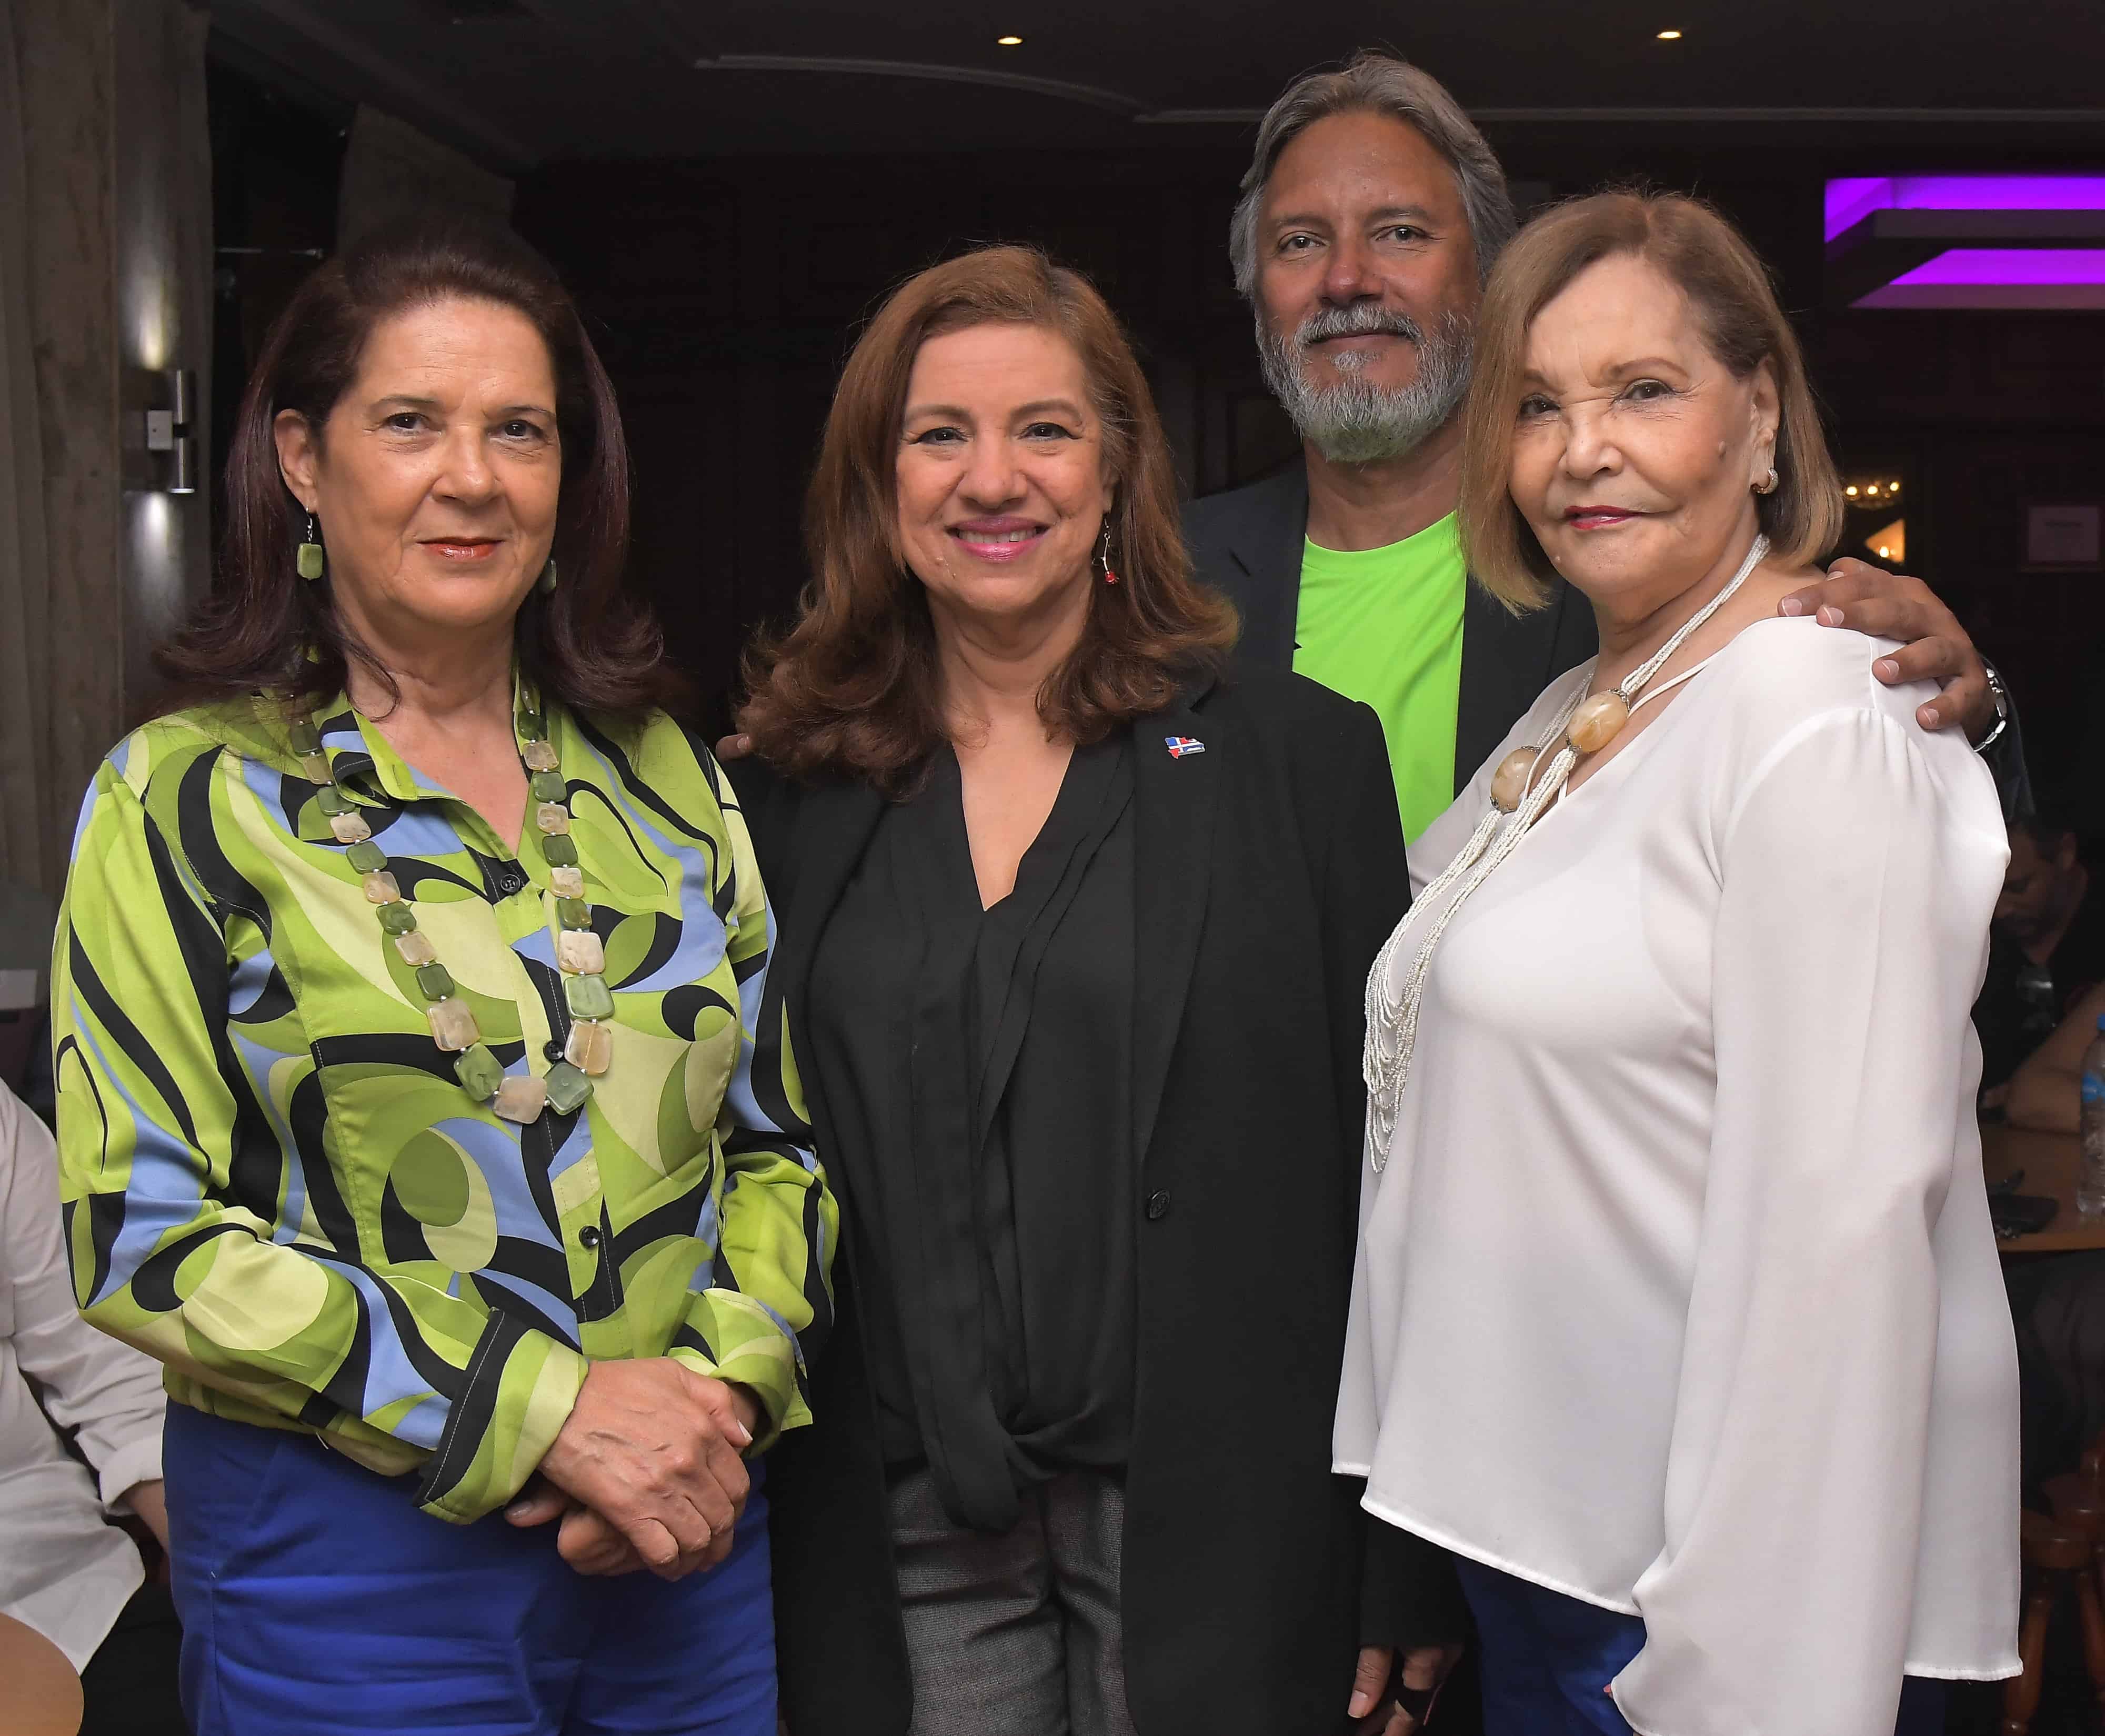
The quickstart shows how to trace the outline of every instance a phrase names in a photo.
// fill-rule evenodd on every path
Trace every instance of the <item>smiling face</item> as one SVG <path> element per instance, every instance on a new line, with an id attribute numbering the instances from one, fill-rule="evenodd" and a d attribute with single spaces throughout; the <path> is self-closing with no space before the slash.
<path id="1" fill-rule="evenodd" d="M 1481 292 L 1474 248 L 1455 168 L 1417 130 L 1386 114 L 1347 111 L 1311 123 L 1282 150 L 1266 185 L 1256 228 L 1258 327 L 1267 380 L 1304 435 L 1328 456 L 1343 462 L 1400 456 L 1448 421 L 1468 383 L 1469 329 Z"/>
<path id="2" fill-rule="evenodd" d="M 320 520 L 334 602 L 349 628 L 370 646 L 413 647 L 441 636 L 507 630 L 547 560 L 556 525 L 562 467 L 555 383 L 549 351 L 534 324 L 515 309 L 483 301 L 452 298 L 408 309 L 378 323 L 367 339 L 355 379 L 331 411 L 319 438 L 297 412 L 280 412 L 275 428 L 282 471 L 297 499 Z"/>
<path id="3" fill-rule="evenodd" d="M 1080 356 L 1058 332 L 1030 325 L 990 323 L 932 337 L 918 350 L 909 378 L 896 468 L 897 533 L 904 560 L 926 587 L 938 616 L 1013 627 L 1086 618 L 1093 551 L 1113 498 L 1102 434 Z"/>
<path id="4" fill-rule="evenodd" d="M 1595 602 L 1619 613 L 1646 613 L 1750 543 L 1757 524 L 1753 489 L 1772 466 L 1778 417 L 1777 391 L 1767 363 L 1741 380 L 1711 353 L 1686 295 L 1646 260 L 1620 253 L 1588 266 L 1537 314 L 1529 328 L 1513 442 L 1509 493 L 1556 569 Z"/>

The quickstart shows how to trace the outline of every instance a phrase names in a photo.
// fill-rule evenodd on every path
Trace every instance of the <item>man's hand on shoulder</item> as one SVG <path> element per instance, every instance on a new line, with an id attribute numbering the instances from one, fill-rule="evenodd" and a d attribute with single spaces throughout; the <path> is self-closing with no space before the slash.
<path id="1" fill-rule="evenodd" d="M 1779 613 L 1790 617 L 1812 614 L 1821 624 L 1902 640 L 1902 649 L 1874 662 L 1874 672 L 1887 685 L 1927 678 L 1941 681 L 1942 692 L 1917 708 L 1917 721 L 1928 731 L 1962 725 L 1969 740 L 1979 741 L 1994 727 L 1997 713 L 1983 661 L 1952 612 L 1922 581 L 1909 575 L 1893 573 L 1852 557 L 1833 562 L 1826 579 L 1792 593 L 1780 602 Z"/>

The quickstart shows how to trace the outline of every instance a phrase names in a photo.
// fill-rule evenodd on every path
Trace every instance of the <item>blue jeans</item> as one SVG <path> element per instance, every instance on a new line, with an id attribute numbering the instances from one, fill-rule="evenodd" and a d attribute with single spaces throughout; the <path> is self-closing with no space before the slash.
<path id="1" fill-rule="evenodd" d="M 1484 1736 L 1633 1736 L 1607 1689 L 1609 1683 L 1642 1647 L 1646 1631 L 1641 1618 L 1604 1609 L 1458 1556 L 1455 1564 L 1480 1636 Z M 1904 1677 L 1895 1736 L 1938 1736 L 1943 1729 L 1949 1684 L 1925 1678 Z"/>
<path id="2" fill-rule="evenodd" d="M 495 1514 L 466 1527 L 431 1518 L 412 1504 L 416 1478 L 382 1479 L 305 1435 L 229 1422 L 172 1403 L 163 1443 L 174 1595 L 182 1622 L 181 1698 L 196 1736 L 776 1736 L 775 1658 L 768 1550 L 759 1466 L 731 1555 L 719 1567 L 668 1584 L 645 1572 L 610 1579 L 580 1577 L 557 1555 L 556 1525 L 519 1531 Z"/>

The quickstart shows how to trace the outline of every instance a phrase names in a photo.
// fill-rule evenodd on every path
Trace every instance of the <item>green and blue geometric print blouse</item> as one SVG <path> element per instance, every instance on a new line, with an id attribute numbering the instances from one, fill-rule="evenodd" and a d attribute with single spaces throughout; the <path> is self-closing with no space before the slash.
<path id="1" fill-rule="evenodd" d="M 261 702 L 172 714 L 136 730 L 102 764 L 82 817 L 56 945 L 52 998 L 66 1229 L 79 1300 L 91 1322 L 162 1360 L 176 1400 L 249 1423 L 307 1429 L 378 1472 L 424 1471 L 417 1499 L 433 1515 L 467 1522 L 502 1506 L 526 1482 L 572 1409 L 589 1360 L 664 1355 L 754 1390 L 766 1411 L 761 1440 L 807 1421 L 804 1364 L 832 1317 L 828 1273 L 837 1227 L 784 1029 L 758 1029 L 773 927 L 744 820 L 708 752 L 666 716 L 613 733 L 556 707 L 547 712 L 615 1006 L 611 1063 L 580 1111 L 513 1125 L 467 1096 L 432 1038 L 413 974 L 385 936 L 271 707 Z M 535 850 L 514 851 L 473 809 L 422 779 L 342 698 L 317 714 L 325 751 L 498 1058 L 510 1073 L 544 1073 L 569 1029 L 546 869 Z"/>

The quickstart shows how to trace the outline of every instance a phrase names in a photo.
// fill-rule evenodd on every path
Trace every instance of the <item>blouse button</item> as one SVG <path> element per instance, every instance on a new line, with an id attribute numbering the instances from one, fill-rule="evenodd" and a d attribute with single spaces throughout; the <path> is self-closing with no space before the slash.
<path id="1" fill-rule="evenodd" d="M 544 1044 L 544 1056 L 552 1064 L 565 1060 L 565 1045 L 561 1040 L 552 1038 Z"/>
<path id="2" fill-rule="evenodd" d="M 1167 1190 L 1159 1190 L 1151 1194 L 1146 1201 L 1145 1213 L 1149 1221 L 1159 1221 L 1168 1215 L 1170 1207 L 1170 1195 Z"/>
<path id="3" fill-rule="evenodd" d="M 588 1225 L 581 1229 L 579 1233 L 579 1241 L 583 1247 L 588 1249 L 597 1249 L 600 1245 L 602 1238 L 601 1231 L 597 1225 Z"/>
<path id="4" fill-rule="evenodd" d="M 507 898 L 515 895 L 521 890 L 526 883 L 524 877 L 513 870 L 506 870 L 495 876 L 495 885 L 499 896 Z"/>

